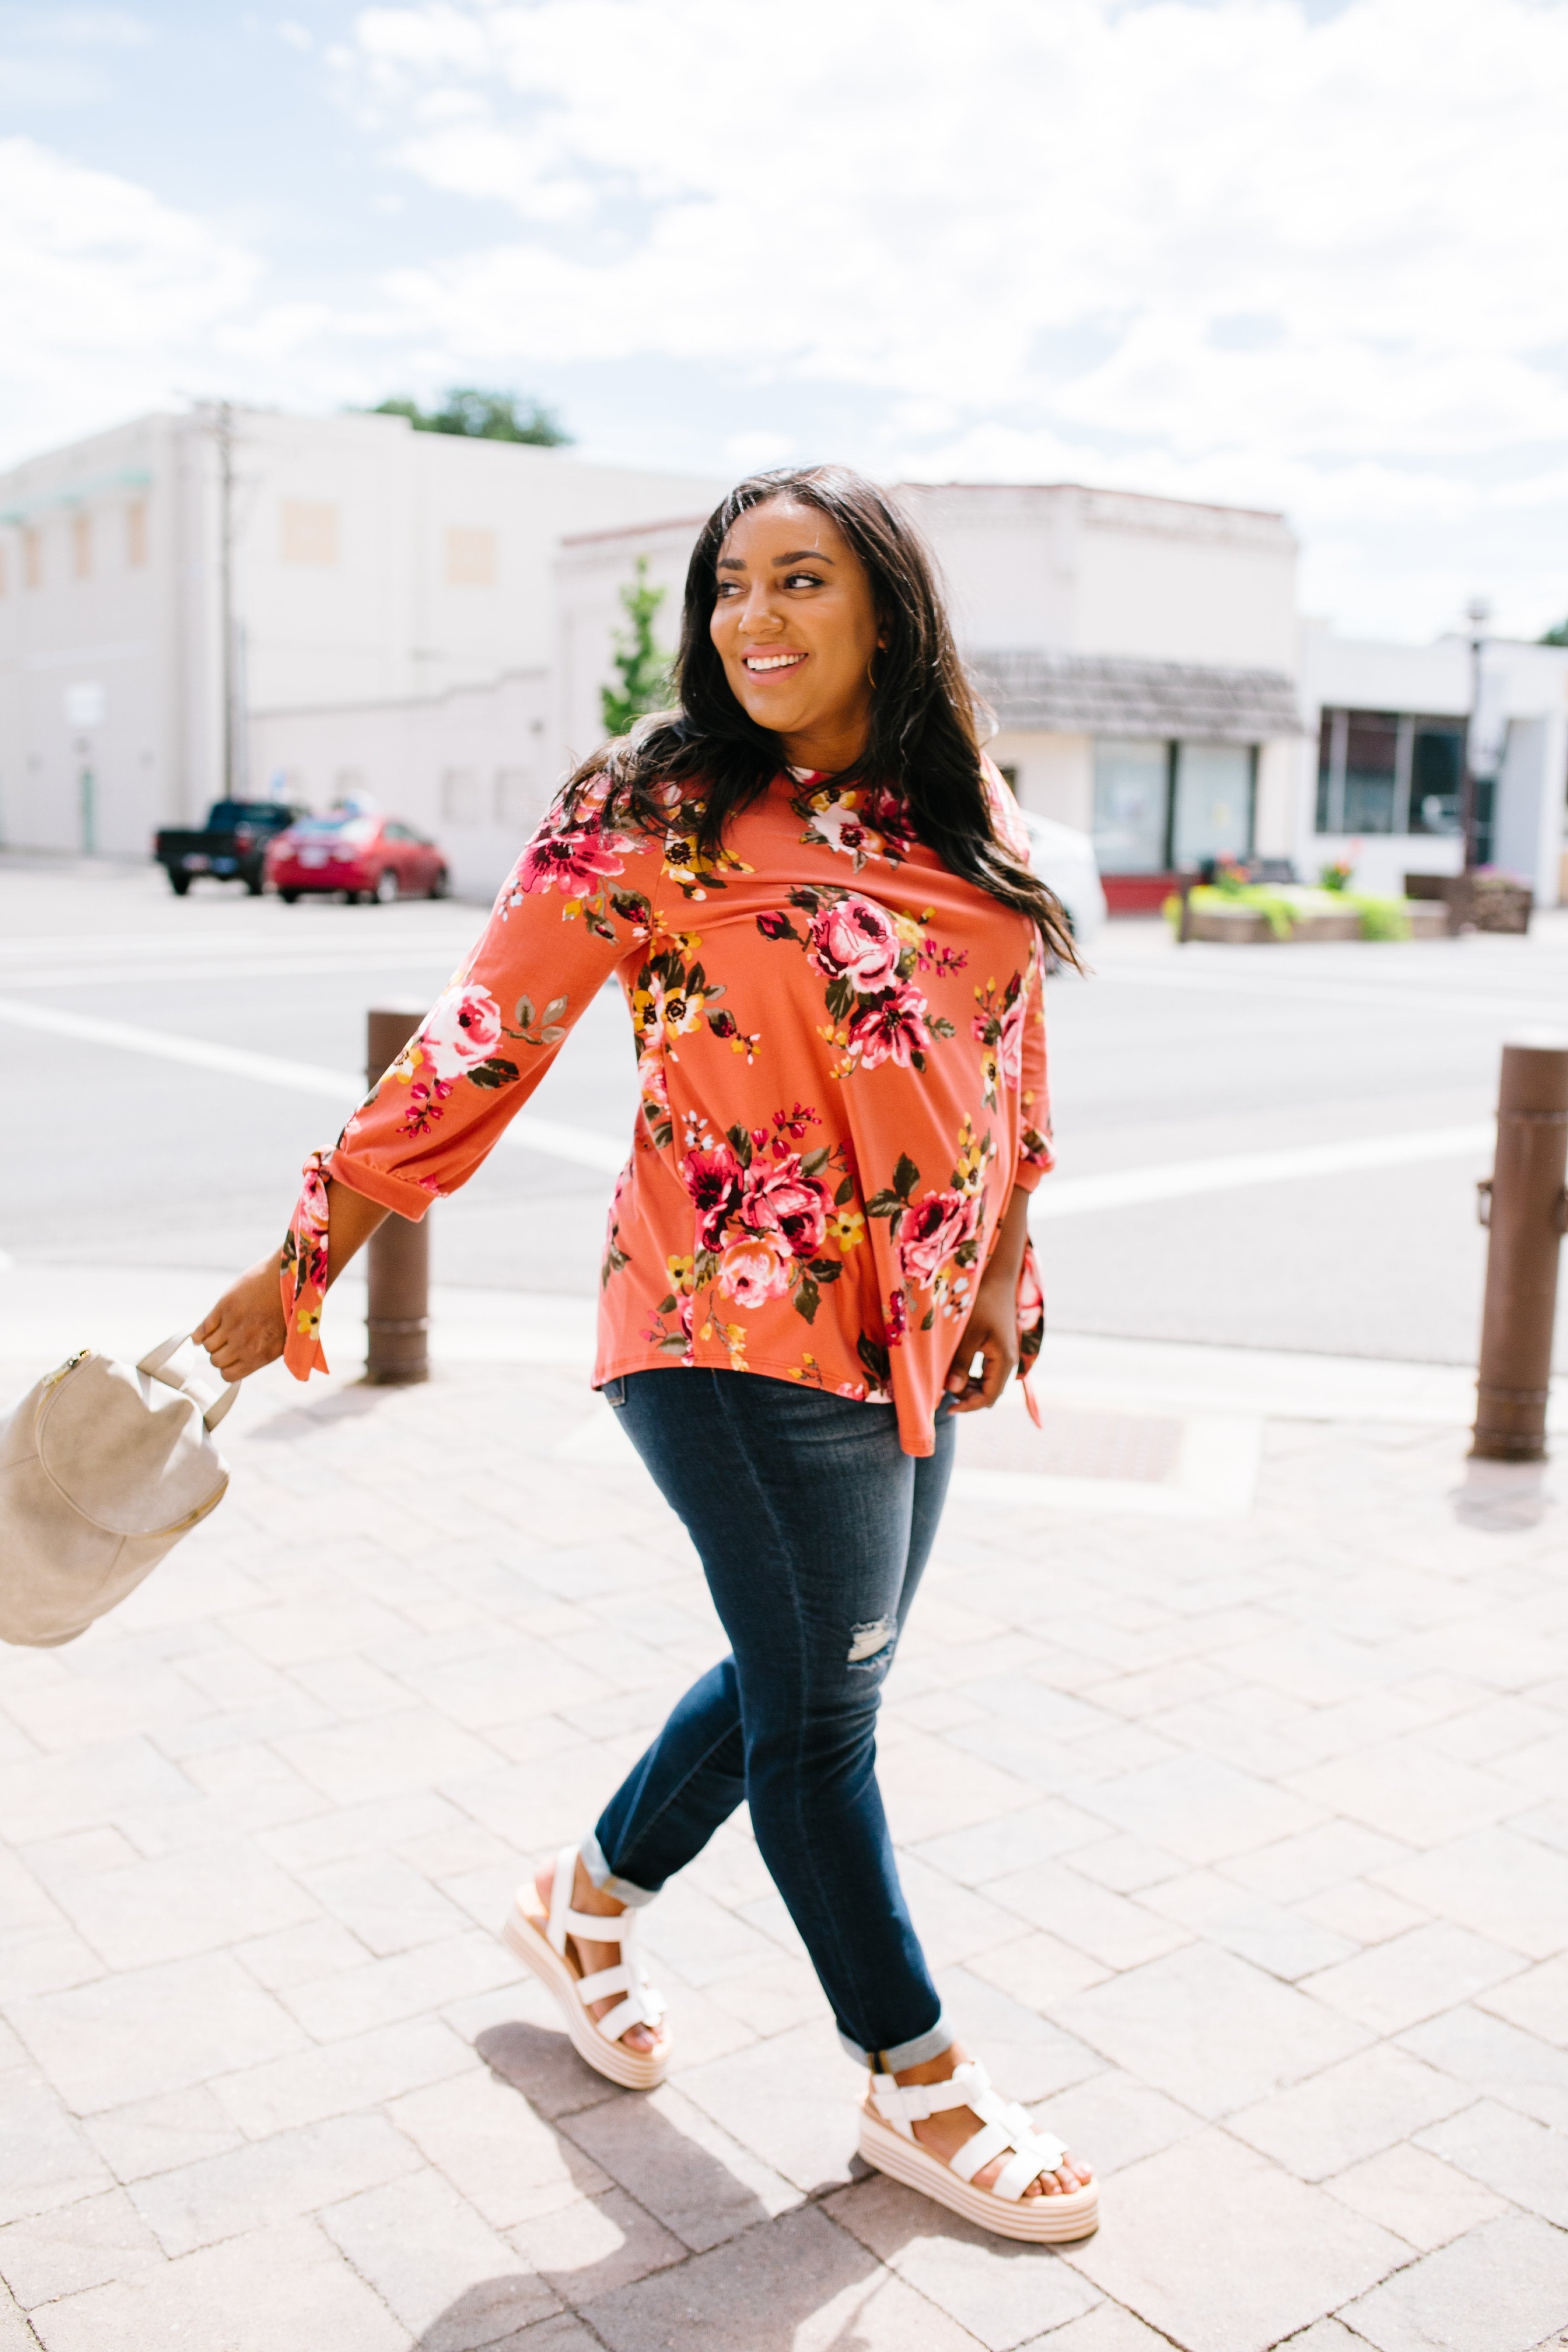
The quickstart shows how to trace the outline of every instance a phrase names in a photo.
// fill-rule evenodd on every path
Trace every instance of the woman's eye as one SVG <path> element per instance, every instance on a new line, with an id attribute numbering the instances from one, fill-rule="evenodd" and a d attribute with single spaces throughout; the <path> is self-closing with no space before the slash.
<path id="1" fill-rule="evenodd" d="M 806 572 L 797 572 L 787 576 L 784 584 L 787 587 L 818 587 L 824 584 L 821 576 Z"/>

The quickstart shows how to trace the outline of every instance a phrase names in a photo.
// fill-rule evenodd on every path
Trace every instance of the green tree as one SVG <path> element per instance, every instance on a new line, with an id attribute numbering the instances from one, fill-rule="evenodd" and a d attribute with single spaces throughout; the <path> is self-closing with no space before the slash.
<path id="1" fill-rule="evenodd" d="M 369 413 L 405 416 L 416 430 L 545 446 L 561 446 L 572 439 L 551 410 L 531 396 L 471 388 L 454 388 L 446 394 L 442 406 L 426 411 L 407 398 L 389 398 Z"/>
<path id="2" fill-rule="evenodd" d="M 1564 620 L 1544 633 L 1538 641 L 1542 645 L 1558 646 L 1568 646 L 1568 620 Z"/>
<path id="3" fill-rule="evenodd" d="M 654 637 L 654 618 L 666 599 L 666 589 L 649 584 L 647 558 L 637 557 L 635 582 L 620 588 L 620 600 L 629 620 L 629 630 L 616 633 L 613 664 L 621 684 L 601 688 L 602 721 L 612 737 L 625 736 L 642 715 L 669 707 L 673 692 L 671 657 L 659 650 Z"/>

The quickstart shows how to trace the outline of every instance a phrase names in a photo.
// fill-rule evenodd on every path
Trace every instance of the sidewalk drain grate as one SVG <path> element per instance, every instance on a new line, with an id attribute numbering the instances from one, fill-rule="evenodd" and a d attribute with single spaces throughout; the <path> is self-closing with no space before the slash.
<path id="1" fill-rule="evenodd" d="M 960 1431 L 959 1453 L 963 1467 L 1075 1478 L 1159 1484 L 1171 1483 L 1176 1475 L 1184 1424 L 1178 1418 L 1059 1409 L 1042 1407 L 1043 1429 L 1037 1430 L 1025 1413 L 966 1418 Z"/>

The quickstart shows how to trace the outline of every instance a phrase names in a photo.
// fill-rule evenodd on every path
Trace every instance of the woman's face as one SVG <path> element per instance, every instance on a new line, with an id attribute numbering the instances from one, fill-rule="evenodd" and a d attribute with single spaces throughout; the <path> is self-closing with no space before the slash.
<path id="1" fill-rule="evenodd" d="M 746 510 L 727 534 L 717 562 L 717 595 L 710 628 L 731 688 L 749 718 L 782 737 L 794 764 L 836 769 L 850 765 L 865 746 L 872 692 L 869 671 L 881 639 L 869 580 L 863 565 L 832 519 L 815 508 L 783 496 Z"/>

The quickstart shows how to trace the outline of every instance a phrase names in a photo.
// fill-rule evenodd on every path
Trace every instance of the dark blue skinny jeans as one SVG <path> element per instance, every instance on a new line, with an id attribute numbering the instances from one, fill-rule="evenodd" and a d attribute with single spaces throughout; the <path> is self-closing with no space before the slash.
<path id="1" fill-rule="evenodd" d="M 919 1460 L 901 1452 L 892 1407 L 864 1403 L 758 1374 L 674 1367 L 633 1373 L 605 1383 L 629 1437 L 696 1544 L 731 1652 L 689 1690 L 605 1810 L 582 1851 L 595 1882 L 632 1905 L 646 1902 L 698 1853 L 744 1798 L 761 1853 L 807 1949 L 850 2054 L 900 2069 L 938 2055 L 953 2041 L 908 1911 L 875 1773 L 875 1727 L 882 1684 L 933 1539 L 952 1466 L 954 1431 L 944 1404 L 938 1416 L 935 1455 Z"/>

